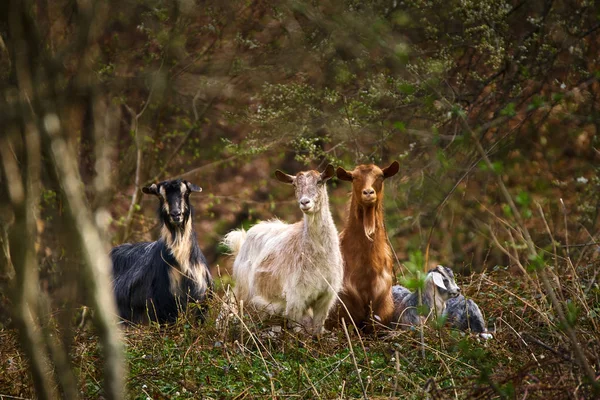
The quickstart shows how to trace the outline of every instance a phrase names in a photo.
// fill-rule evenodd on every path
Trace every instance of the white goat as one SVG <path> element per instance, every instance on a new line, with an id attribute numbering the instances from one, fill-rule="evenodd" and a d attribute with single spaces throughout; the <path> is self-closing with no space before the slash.
<path id="1" fill-rule="evenodd" d="M 439 265 L 435 268 L 430 270 L 425 279 L 425 286 L 421 296 L 421 304 L 427 307 L 437 317 L 441 317 L 445 310 L 447 300 L 452 297 L 457 297 L 460 292 L 460 288 L 455 284 L 454 275 L 451 269 Z M 418 325 L 426 321 L 427 316 L 419 315 L 417 308 L 419 304 L 419 290 L 411 293 L 408 289 L 398 285 L 392 286 L 392 292 L 394 303 L 394 317 L 393 321 L 403 327 L 414 325 Z"/>
<path id="2" fill-rule="evenodd" d="M 330 212 L 327 190 L 325 182 L 334 175 L 334 168 L 329 164 L 323 173 L 312 170 L 299 173 L 295 176 L 288 175 L 278 170 L 275 174 L 278 181 L 294 185 L 299 206 L 304 214 L 303 220 L 294 224 L 287 224 L 278 220 L 265 221 L 255 225 L 246 232 L 242 229 L 231 231 L 223 238 L 223 243 L 228 246 L 236 257 L 233 268 L 233 275 L 236 283 L 234 291 L 237 300 L 264 310 L 271 314 L 281 314 L 302 325 L 309 331 L 315 335 L 320 333 L 325 319 L 334 302 L 337 292 L 341 290 L 343 278 L 343 264 L 337 231 Z"/>

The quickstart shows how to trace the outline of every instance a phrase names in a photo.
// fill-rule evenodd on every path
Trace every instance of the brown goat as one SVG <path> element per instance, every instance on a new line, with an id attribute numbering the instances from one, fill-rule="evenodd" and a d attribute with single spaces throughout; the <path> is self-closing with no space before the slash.
<path id="1" fill-rule="evenodd" d="M 371 316 L 381 324 L 389 325 L 394 314 L 394 307 L 391 289 L 393 278 L 392 255 L 385 230 L 383 214 L 384 180 L 396 174 L 399 170 L 399 163 L 395 160 L 391 165 L 382 169 L 373 164 L 357 166 L 352 172 L 339 167 L 336 172 L 339 179 L 352 182 L 352 193 L 345 227 L 340 234 L 340 242 L 344 265 L 343 290 L 338 294 L 345 307 L 338 303 L 332 310 L 327 325 L 329 329 L 337 325 L 343 316 L 347 324 L 351 323 L 346 308 L 357 328 L 370 332 L 373 326 Z"/>

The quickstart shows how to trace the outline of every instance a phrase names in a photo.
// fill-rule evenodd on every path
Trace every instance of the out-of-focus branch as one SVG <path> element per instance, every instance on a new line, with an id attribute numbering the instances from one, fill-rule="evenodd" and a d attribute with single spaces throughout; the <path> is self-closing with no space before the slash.
<path id="1" fill-rule="evenodd" d="M 104 352 L 105 380 L 104 396 L 108 399 L 123 399 L 125 374 L 120 335 L 116 323 L 116 311 L 110 280 L 111 267 L 107 249 L 94 222 L 79 175 L 78 168 L 73 149 L 68 147 L 64 130 L 59 116 L 64 110 L 55 107 L 69 107 L 63 100 L 73 97 L 62 86 L 62 59 L 53 59 L 38 32 L 36 23 L 31 12 L 31 1 L 13 0 L 10 4 L 11 38 L 15 44 L 14 55 L 18 87 L 22 104 L 28 104 L 28 108 L 22 107 L 20 113 L 21 127 L 12 130 L 23 132 L 24 154 L 24 179 L 15 179 L 20 176 L 19 167 L 12 165 L 3 147 L 2 157 L 7 176 L 14 176 L 15 188 L 10 192 L 15 214 L 15 222 L 11 237 L 12 257 L 17 268 L 17 311 L 25 349 L 31 360 L 38 398 L 57 398 L 54 385 L 49 381 L 52 377 L 42 334 L 44 331 L 36 327 L 39 310 L 35 303 L 39 302 L 35 246 L 36 210 L 40 195 L 39 188 L 41 153 L 40 138 L 51 144 L 49 149 L 51 170 L 62 189 L 65 200 L 67 215 L 66 229 L 83 254 L 83 281 L 88 285 L 100 341 Z M 88 40 L 93 37 L 91 31 L 99 25 L 92 23 L 96 2 L 79 3 L 83 20 L 89 23 L 80 25 L 77 40 L 89 45 Z M 54 339 L 47 338 L 56 368 L 69 368 L 68 358 L 63 348 L 55 347 Z M 87 74 L 91 56 L 84 50 L 80 56 L 80 74 Z M 69 371 L 56 371 L 61 385 L 73 386 Z M 69 387 L 62 390 L 62 395 L 71 398 L 77 397 L 77 389 Z M 89 81 L 75 76 L 74 81 L 81 84 Z M 93 85 L 88 85 L 88 90 L 93 90 Z"/>
<path id="2" fill-rule="evenodd" d="M 67 145 L 61 134 L 60 121 L 56 115 L 49 114 L 44 117 L 45 134 L 50 138 L 51 146 L 52 162 L 56 169 L 57 175 L 67 202 L 67 210 L 75 224 L 76 238 L 79 242 L 84 260 L 86 277 L 92 293 L 91 298 L 95 311 L 94 315 L 105 354 L 105 366 L 106 398 L 111 399 L 119 399 L 123 397 L 124 380 L 125 376 L 120 333 L 117 327 L 116 307 L 112 292 L 110 277 L 111 263 L 105 246 L 93 221 L 91 213 L 86 203 L 78 174 L 77 164 L 71 149 Z"/>
<path id="3" fill-rule="evenodd" d="M 34 123 L 30 121 L 31 112 L 25 107 L 21 107 L 18 126 L 9 127 L 7 137 L 0 146 L 3 166 L 7 180 L 8 191 L 16 222 L 11 227 L 9 235 L 11 254 L 16 274 L 16 283 L 13 293 L 15 307 L 13 317 L 20 332 L 20 339 L 23 350 L 30 360 L 33 379 L 37 394 L 39 399 L 54 399 L 56 395 L 42 333 L 38 323 L 39 298 L 37 294 L 39 286 L 38 266 L 36 260 L 35 244 L 36 240 L 36 212 L 38 208 L 41 154 L 39 133 Z M 26 104 L 27 96 L 33 89 L 32 75 L 28 67 L 33 58 L 24 47 L 14 51 L 14 60 L 17 81 L 20 91 L 21 104 Z M 11 36 L 24 42 L 34 33 L 26 31 L 30 20 L 26 5 L 20 1 L 12 1 L 9 5 L 9 16 Z M 18 140 L 18 145 L 13 153 L 11 140 Z"/>
<path id="4" fill-rule="evenodd" d="M 10 230 L 9 239 L 11 244 L 12 258 L 16 274 L 16 279 L 13 295 L 15 306 L 13 317 L 16 324 L 21 333 L 20 339 L 23 350 L 30 360 L 33 379 L 37 394 L 40 399 L 53 399 L 56 395 L 51 377 L 48 360 L 41 331 L 37 321 L 38 299 L 37 292 L 39 285 L 38 269 L 35 250 L 37 201 L 39 192 L 39 137 L 36 128 L 30 124 L 23 131 L 25 162 L 20 169 L 13 154 L 9 151 L 8 140 L 3 140 L 0 146 L 0 152 L 3 166 L 7 179 L 6 185 L 10 187 L 9 194 L 15 217 L 15 221 Z"/>
<path id="5" fill-rule="evenodd" d="M 0 221 L 1 226 L 0 229 L 0 245 L 1 249 L 0 260 L 0 265 L 2 265 L 3 270 L 0 270 L 0 282 L 2 278 L 3 279 L 12 280 L 15 276 L 15 272 L 13 263 L 10 255 L 9 232 L 9 225 L 10 225 L 8 221 Z M 0 146 L 2 145 L 0 142 Z"/>

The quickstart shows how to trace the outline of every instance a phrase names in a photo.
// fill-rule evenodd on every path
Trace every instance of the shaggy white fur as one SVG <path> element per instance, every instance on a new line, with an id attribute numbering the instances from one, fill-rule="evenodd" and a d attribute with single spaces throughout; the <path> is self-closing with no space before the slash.
<path id="1" fill-rule="evenodd" d="M 245 304 L 251 304 L 271 314 L 280 314 L 303 326 L 310 332 L 316 335 L 322 331 L 324 321 L 342 285 L 343 275 L 343 264 L 337 231 L 330 212 L 327 190 L 325 183 L 333 174 L 333 166 L 328 166 L 324 173 L 314 171 L 300 172 L 295 177 L 278 172 L 276 177 L 281 181 L 292 184 L 296 187 L 296 196 L 300 207 L 304 214 L 303 220 L 294 224 L 287 224 L 277 219 L 260 223 L 247 230 L 234 230 L 226 235 L 223 241 L 236 256 L 233 268 L 233 275 L 236 282 L 234 290 L 237 301 L 243 300 Z"/>

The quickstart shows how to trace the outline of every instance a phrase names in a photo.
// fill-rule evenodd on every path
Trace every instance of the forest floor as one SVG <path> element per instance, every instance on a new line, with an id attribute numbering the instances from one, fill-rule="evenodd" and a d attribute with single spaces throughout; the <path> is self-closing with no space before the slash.
<path id="1" fill-rule="evenodd" d="M 397 331 L 381 330 L 375 335 L 360 335 L 350 330 L 349 336 L 342 330 L 327 332 L 318 340 L 302 332 L 286 329 L 278 320 L 261 320 L 245 312 L 242 323 L 234 316 L 219 325 L 216 321 L 222 302 L 216 298 L 206 321 L 203 325 L 183 317 L 173 326 L 154 325 L 122 328 L 128 366 L 127 397 L 133 399 L 164 399 L 193 398 L 223 399 L 262 398 L 486 398 L 594 398 L 591 386 L 586 382 L 569 342 L 544 295 L 536 287 L 539 283 L 534 274 L 527 278 L 503 268 L 456 279 L 467 296 L 475 299 L 482 309 L 494 337 L 488 340 L 443 326 L 427 325 L 420 329 Z M 0 330 L 0 398 L 34 398 L 34 391 L 26 360 L 19 348 L 16 330 Z M 92 327 L 75 329 L 71 353 L 82 398 L 102 398 L 102 362 L 100 346 Z M 588 310 L 575 310 L 574 329 L 588 359 L 598 370 L 600 342 L 597 326 L 598 303 Z M 575 296 L 578 290 L 573 274 L 580 272 L 563 267 L 558 270 L 569 272 L 554 275 L 562 290 L 559 296 Z M 597 296 L 598 288 L 593 284 L 586 294 L 592 298 Z"/>

